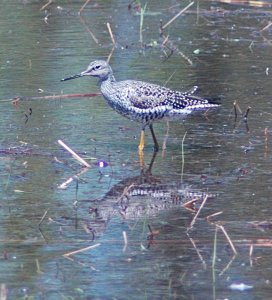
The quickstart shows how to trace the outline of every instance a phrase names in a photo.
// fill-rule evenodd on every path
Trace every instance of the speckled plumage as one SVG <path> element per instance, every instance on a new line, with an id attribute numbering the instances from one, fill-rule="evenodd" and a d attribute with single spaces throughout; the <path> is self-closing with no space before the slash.
<path id="1" fill-rule="evenodd" d="M 155 137 L 152 126 L 153 121 L 167 117 L 173 117 L 181 115 L 189 114 L 194 111 L 212 108 L 219 105 L 211 103 L 207 100 L 193 95 L 197 89 L 197 86 L 186 92 L 174 91 L 168 88 L 145 82 L 132 80 L 116 81 L 111 68 L 107 62 L 102 60 L 98 60 L 90 63 L 87 69 L 79 74 L 63 79 L 63 81 L 85 76 L 91 76 L 99 78 L 101 92 L 111 107 L 122 115 L 128 118 L 143 123 L 143 129 L 149 124 L 156 147 L 157 146 Z"/>

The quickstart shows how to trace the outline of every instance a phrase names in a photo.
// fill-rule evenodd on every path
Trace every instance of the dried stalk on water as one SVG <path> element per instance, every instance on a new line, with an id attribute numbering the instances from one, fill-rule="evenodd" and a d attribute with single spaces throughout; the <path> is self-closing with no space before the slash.
<path id="1" fill-rule="evenodd" d="M 70 153 L 72 154 L 72 155 L 78 162 L 86 167 L 90 168 L 92 166 L 90 165 L 83 159 L 77 154 L 69 147 L 62 141 L 60 140 L 58 140 L 58 143 L 65 149 Z"/>

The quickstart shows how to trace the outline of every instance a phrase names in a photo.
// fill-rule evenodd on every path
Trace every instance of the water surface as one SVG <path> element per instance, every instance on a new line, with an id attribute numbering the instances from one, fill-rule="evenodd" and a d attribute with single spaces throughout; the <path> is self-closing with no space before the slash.
<path id="1" fill-rule="evenodd" d="M 205 116 L 201 114 L 168 124 L 161 122 L 154 125 L 159 144 L 166 147 L 156 156 L 152 169 L 153 176 L 146 178 L 145 187 L 156 187 L 157 191 L 180 197 L 184 190 L 196 192 L 197 208 L 206 194 L 210 196 L 192 230 L 187 231 L 194 214 L 178 204 L 155 209 L 154 202 L 162 203 L 160 197 L 151 194 L 131 198 L 126 210 L 130 212 L 143 207 L 150 209 L 137 215 L 124 217 L 114 205 L 130 185 L 142 179 L 137 148 L 140 126 L 118 115 L 109 108 L 102 97 L 29 101 L 21 101 L 16 108 L 9 102 L 0 102 L 1 110 L 0 162 L 1 166 L 1 290 L 7 293 L 7 299 L 31 298 L 40 299 L 126 299 L 129 294 L 131 299 L 271 299 L 270 205 L 271 181 L 270 121 L 271 117 L 271 61 L 270 28 L 263 30 L 270 20 L 270 7 L 243 6 L 204 1 L 197 3 L 164 30 L 176 51 L 159 46 L 162 41 L 159 35 L 160 19 L 164 25 L 186 5 L 173 1 L 148 1 L 143 27 L 143 46 L 139 42 L 139 14 L 135 5 L 129 10 L 127 1 L 89 2 L 82 14 L 82 20 L 77 14 L 83 3 L 59 1 L 42 10 L 40 1 L 3 1 L 1 8 L 1 72 L 0 95 L 3 100 L 19 96 L 26 97 L 94 92 L 98 91 L 97 80 L 86 78 L 63 83 L 59 79 L 84 70 L 89 62 L 98 58 L 106 59 L 113 48 L 106 24 L 110 23 L 117 43 L 110 61 L 117 80 L 138 79 L 166 85 L 174 89 L 187 89 L 198 84 L 200 95 L 219 99 L 221 108 Z M 58 138 L 65 142 L 92 164 L 92 168 L 75 180 L 64 191 L 57 187 L 80 171 L 81 167 L 57 143 Z M 222 223 L 239 255 L 235 257 L 223 232 L 219 229 L 215 240 L 215 225 L 204 218 L 216 212 L 223 212 L 209 221 Z M 146 169 L 152 157 L 152 138 L 147 130 L 145 154 Z M 243 291 L 229 289 L 232 283 L 243 283 L 253 288 Z M 95 248 L 72 255 L 67 259 L 62 254 L 98 244 Z M 235 122 L 233 106 L 235 100 L 241 109 Z M 107 168 L 99 168 L 96 163 L 101 160 L 107 163 Z M 128 246 L 124 248 L 123 231 L 128 235 Z M 154 241 L 149 242 L 150 232 L 149 226 L 155 232 Z M 246 125 L 243 115 L 251 107 Z M 98 43 L 90 36 L 89 29 L 96 36 Z M 192 65 L 182 56 L 181 52 L 192 61 Z M 250 244 L 255 244 L 251 257 Z M 212 264 L 216 244 L 216 260 Z M 259 228 L 254 222 L 263 222 Z M 183 152 L 181 144 L 185 135 Z"/>

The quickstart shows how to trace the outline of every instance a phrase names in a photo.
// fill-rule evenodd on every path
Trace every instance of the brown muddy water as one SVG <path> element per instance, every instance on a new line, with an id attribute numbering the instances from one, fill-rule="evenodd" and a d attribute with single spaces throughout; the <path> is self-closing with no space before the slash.
<path id="1" fill-rule="evenodd" d="M 143 44 L 139 43 L 141 19 L 138 2 L 123 1 L 90 1 L 79 17 L 78 12 L 85 1 L 18 1 L 10 0 L 1 2 L 0 35 L 1 78 L 0 87 L 1 125 L 0 146 L 1 186 L 0 221 L 0 299 L 251 299 L 271 299 L 272 288 L 271 210 L 271 104 L 271 2 L 266 1 L 226 4 L 216 1 L 196 1 L 190 8 L 163 30 L 164 37 L 160 37 L 159 26 L 166 23 L 187 5 L 189 1 L 148 1 L 142 20 L 142 36 Z M 150 133 L 146 131 L 145 170 L 141 170 L 137 149 L 141 125 L 121 117 L 109 108 L 102 97 L 32 100 L 28 98 L 77 93 L 93 93 L 98 91 L 97 82 L 93 77 L 64 82 L 59 79 L 83 71 L 91 60 L 107 59 L 113 47 L 106 23 L 110 24 L 116 43 L 110 62 L 118 80 L 137 79 L 164 85 L 174 89 L 187 90 L 195 85 L 199 85 L 199 95 L 217 99 L 221 105 L 220 109 L 173 122 L 160 122 L 153 125 L 162 150 L 154 158 Z M 83 168 L 57 142 L 60 138 L 93 166 L 78 177 Z M 190 225 L 201 203 L 208 198 L 191 229 Z M 8 99 L 24 97 L 15 108 Z M 236 100 L 238 116 L 235 122 L 233 104 Z M 69 179 L 73 179 L 65 189 L 58 188 Z M 249 107 L 248 121 L 244 123 L 244 114 Z M 186 208 L 182 204 L 192 200 L 193 204 Z M 147 170 L 151 161 L 153 169 Z"/>

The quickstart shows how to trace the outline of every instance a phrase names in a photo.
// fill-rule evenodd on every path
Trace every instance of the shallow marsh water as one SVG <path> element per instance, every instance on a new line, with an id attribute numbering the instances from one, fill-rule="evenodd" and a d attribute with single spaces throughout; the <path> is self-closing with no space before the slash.
<path id="1" fill-rule="evenodd" d="M 137 79 L 163 84 L 175 89 L 188 89 L 194 85 L 200 86 L 199 94 L 212 98 L 220 98 L 221 108 L 205 116 L 201 114 L 188 117 L 185 121 L 155 124 L 155 129 L 160 145 L 166 144 L 166 149 L 156 156 L 152 170 L 154 186 L 163 187 L 163 191 L 180 196 L 183 190 L 212 194 L 188 236 L 187 230 L 194 214 L 177 204 L 124 219 L 120 213 L 113 213 L 113 208 L 122 193 L 109 198 L 109 193 L 119 184 L 119 193 L 137 181 L 141 173 L 137 151 L 140 126 L 119 116 L 108 107 L 102 97 L 58 100 L 22 101 L 14 108 L 10 102 L 1 102 L 1 134 L 0 138 L 1 192 L 0 270 L 1 296 L 8 299 L 28 298 L 41 299 L 128 299 L 185 299 L 271 299 L 271 244 L 270 240 L 271 160 L 271 44 L 271 28 L 261 31 L 269 22 L 271 8 L 222 4 L 216 1 L 202 1 L 194 5 L 165 30 L 173 44 L 194 62 L 192 66 L 176 51 L 167 59 L 159 44 L 159 24 L 167 22 L 186 5 L 177 1 L 148 1 L 143 28 L 143 41 L 153 47 L 141 47 L 139 43 L 139 16 L 134 6 L 128 11 L 128 1 L 92 1 L 87 5 L 80 18 L 77 13 L 84 2 L 59 1 L 42 10 L 40 1 L 4 1 L 1 5 L 1 66 L 0 99 L 24 97 L 94 92 L 98 90 L 96 80 L 87 78 L 61 83 L 61 78 L 84 70 L 90 61 L 99 58 L 106 59 L 112 48 L 111 40 L 105 23 L 110 22 L 117 44 L 110 61 L 117 79 Z M 81 168 L 57 143 L 58 138 L 65 142 L 94 166 L 63 190 L 57 188 L 70 177 L 80 172 Z M 219 229 L 215 241 L 215 226 L 203 218 L 219 211 L 223 213 L 211 220 L 221 221 L 239 253 L 235 258 L 225 237 Z M 236 100 L 244 114 L 249 105 L 248 129 L 241 114 L 234 122 L 233 104 Z M 148 130 L 146 136 L 145 162 L 147 167 L 152 157 L 152 142 Z M 63 254 L 93 245 L 98 247 L 64 258 Z M 243 283 L 253 288 L 242 291 L 230 289 L 232 283 Z M 184 151 L 185 164 L 182 175 L 182 140 L 186 132 Z M 157 233 L 151 242 L 146 239 L 150 233 L 148 225 Z M 211 267 L 215 244 L 217 244 L 215 266 Z M 128 235 L 128 245 L 124 250 L 123 231 Z M 101 160 L 107 162 L 107 167 L 99 168 L 96 163 Z M 142 197 L 144 202 L 153 200 L 150 194 Z M 94 42 L 88 30 L 94 33 L 99 43 Z M 95 219 L 96 211 L 103 215 L 100 220 Z M 268 221 L 258 228 L 254 222 Z M 250 245 L 254 243 L 253 252 L 250 257 Z"/>

